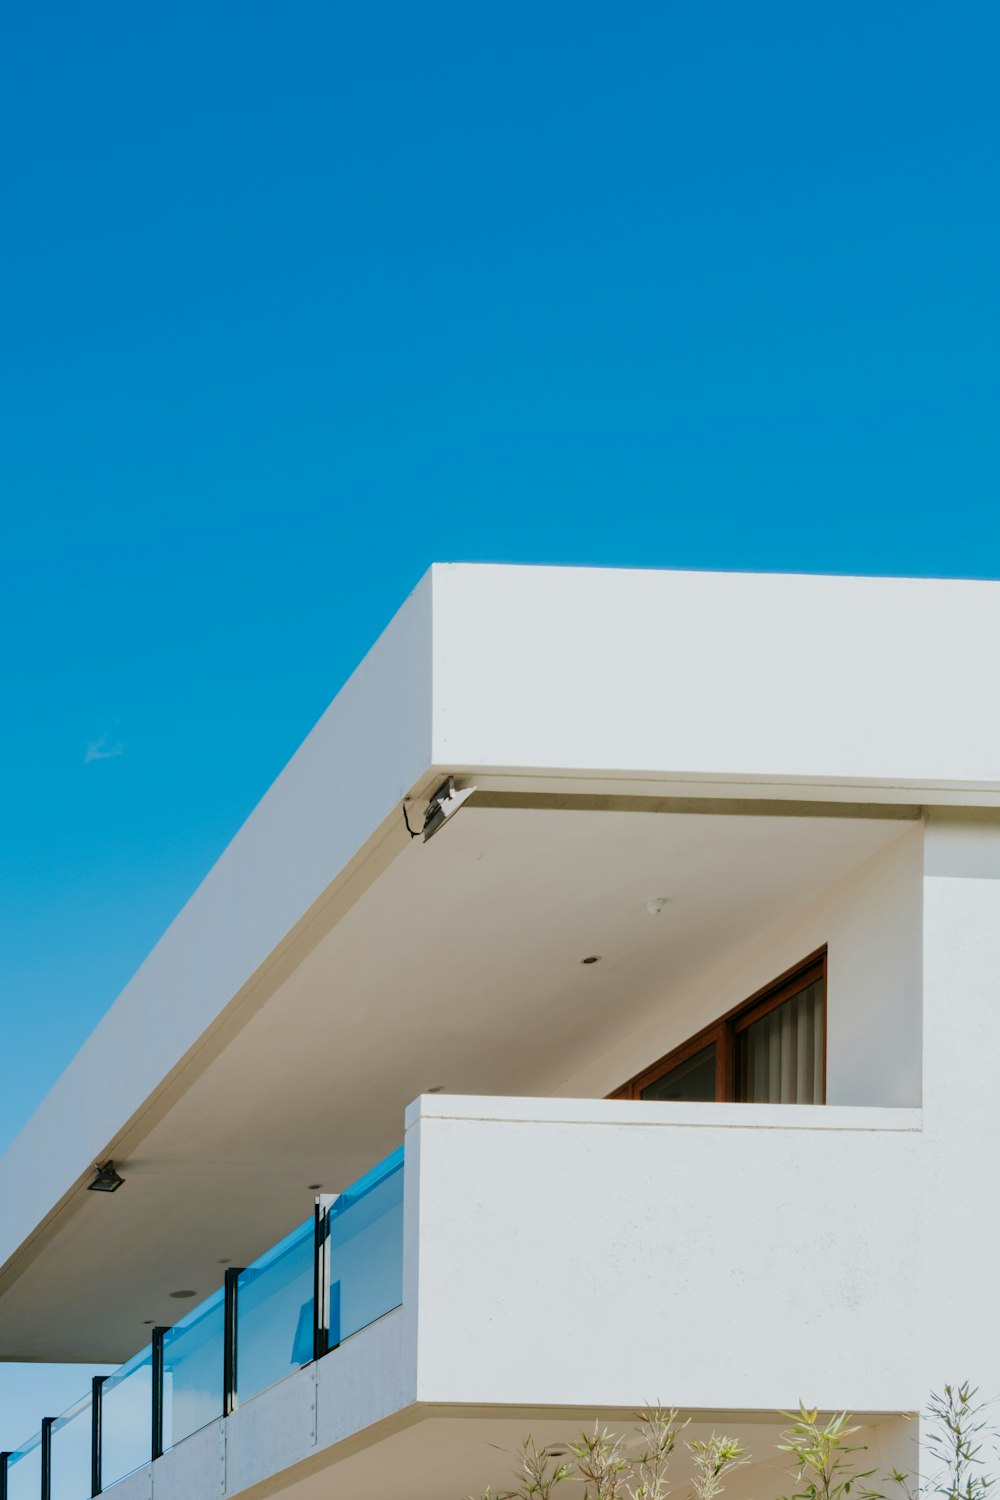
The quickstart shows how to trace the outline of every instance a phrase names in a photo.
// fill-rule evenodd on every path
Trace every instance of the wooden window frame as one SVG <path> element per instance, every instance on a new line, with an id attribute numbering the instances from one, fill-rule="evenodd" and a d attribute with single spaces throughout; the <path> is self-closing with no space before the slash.
<path id="1" fill-rule="evenodd" d="M 690 1037 L 608 1095 L 609 1099 L 641 1099 L 642 1090 L 670 1071 L 713 1043 L 716 1047 L 716 1102 L 736 1102 L 736 1037 L 752 1024 L 818 980 L 821 984 L 822 1066 L 822 1104 L 826 1102 L 827 1006 L 827 948 L 825 944 L 723 1015 Z"/>

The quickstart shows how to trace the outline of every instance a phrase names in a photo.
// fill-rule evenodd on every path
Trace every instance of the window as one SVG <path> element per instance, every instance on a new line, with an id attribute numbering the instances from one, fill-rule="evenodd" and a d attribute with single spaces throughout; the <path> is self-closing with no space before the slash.
<path id="1" fill-rule="evenodd" d="M 826 949 L 815 954 L 623 1085 L 610 1097 L 649 1100 L 822 1104 L 825 1096 Z"/>

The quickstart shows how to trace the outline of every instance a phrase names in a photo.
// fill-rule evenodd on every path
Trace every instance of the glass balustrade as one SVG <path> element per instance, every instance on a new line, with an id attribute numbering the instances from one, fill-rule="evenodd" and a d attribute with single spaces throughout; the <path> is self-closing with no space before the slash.
<path id="1" fill-rule="evenodd" d="M 311 1218 L 238 1276 L 237 1288 L 237 1396 L 243 1402 L 313 1359 L 314 1258 L 314 1222 Z"/>
<path id="2" fill-rule="evenodd" d="M 51 1427 L 51 1465 L 50 1500 L 87 1500 L 91 1493 L 92 1398 L 89 1392 L 58 1418 Z"/>
<path id="3" fill-rule="evenodd" d="M 223 1291 L 219 1290 L 163 1335 L 163 1445 L 166 1450 L 223 1415 L 224 1306 Z"/>
<path id="4" fill-rule="evenodd" d="M 226 1355 L 226 1289 L 220 1289 L 162 1335 L 161 1345 L 148 1345 L 102 1382 L 100 1478 L 103 1490 L 150 1462 L 154 1430 L 161 1431 L 164 1452 L 224 1415 L 226 1370 L 233 1371 L 233 1399 L 248 1400 L 313 1359 L 316 1277 L 327 1276 L 330 1348 L 402 1304 L 404 1148 L 400 1148 L 332 1202 L 316 1224 L 311 1218 L 229 1282 L 235 1294 L 234 1344 Z M 92 1486 L 93 1396 L 89 1393 L 50 1424 L 50 1500 L 88 1500 Z M 6 1458 L 6 1500 L 39 1500 L 42 1489 L 42 1439 L 40 1431 Z M 162 1347 L 161 1380 L 154 1379 L 155 1349 Z M 159 1424 L 152 1409 L 157 1388 L 162 1402 Z"/>
<path id="5" fill-rule="evenodd" d="M 8 1456 L 6 1500 L 38 1500 L 41 1493 L 41 1434 L 37 1433 Z"/>
<path id="6" fill-rule="evenodd" d="M 402 1264 L 403 1150 L 402 1146 L 337 1199 L 329 1211 L 329 1267 L 330 1343 L 334 1346 L 402 1303 Z"/>
<path id="7" fill-rule="evenodd" d="M 152 1399 L 152 1350 L 147 1346 L 107 1379 L 103 1386 L 101 1406 L 102 1448 L 101 1460 L 102 1484 L 105 1488 L 150 1461 L 151 1453 Z"/>

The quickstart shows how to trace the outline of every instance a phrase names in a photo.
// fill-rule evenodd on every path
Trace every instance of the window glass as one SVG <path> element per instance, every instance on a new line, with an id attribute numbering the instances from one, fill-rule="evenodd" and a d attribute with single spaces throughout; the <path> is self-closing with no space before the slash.
<path id="1" fill-rule="evenodd" d="M 825 1101 L 825 1033 L 827 962 L 825 947 L 707 1026 L 615 1090 L 610 1098 L 653 1101 L 821 1104 Z"/>
<path id="2" fill-rule="evenodd" d="M 696 1102 L 703 1101 L 714 1101 L 716 1097 L 716 1045 L 712 1043 L 689 1058 L 675 1066 L 640 1091 L 640 1099 L 647 1100 Z"/>

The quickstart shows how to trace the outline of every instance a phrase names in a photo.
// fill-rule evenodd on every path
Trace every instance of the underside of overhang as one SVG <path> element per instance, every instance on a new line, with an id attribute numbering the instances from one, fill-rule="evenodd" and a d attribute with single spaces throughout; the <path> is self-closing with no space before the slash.
<path id="1" fill-rule="evenodd" d="M 550 1469 L 566 1457 L 569 1445 L 594 1432 L 595 1427 L 625 1437 L 629 1457 L 642 1449 L 634 1409 L 426 1407 L 415 1406 L 253 1489 L 254 1500 L 277 1495 L 286 1500 L 335 1500 L 363 1495 L 369 1500 L 440 1500 L 441 1495 L 474 1496 L 512 1489 L 519 1454 L 526 1439 L 553 1454 Z M 689 1444 L 707 1443 L 714 1433 L 737 1439 L 748 1458 L 747 1466 L 730 1481 L 730 1488 L 744 1500 L 770 1500 L 787 1489 L 790 1476 L 787 1455 L 777 1451 L 785 1425 L 777 1413 L 701 1411 L 678 1416 L 683 1427 L 668 1469 L 671 1492 L 688 1495 L 694 1472 Z M 904 1416 L 869 1414 L 861 1418 L 854 1441 L 866 1445 L 866 1462 L 882 1471 L 904 1463 L 914 1471 L 913 1435 Z"/>
<path id="2" fill-rule="evenodd" d="M 559 1093 L 612 1039 L 642 1024 L 684 979 L 802 907 L 902 834 L 915 810 L 775 803 L 747 808 L 660 800 L 656 805 L 531 801 L 493 792 L 471 799 L 432 841 L 407 844 L 207 1065 L 192 1073 L 170 1109 L 133 1125 L 127 1154 L 116 1162 L 126 1185 L 113 1195 L 78 1192 L 31 1247 L 0 1299 L 0 1358 L 117 1362 L 144 1345 L 150 1325 L 177 1319 L 176 1289 L 213 1292 L 227 1263 L 245 1265 L 310 1214 L 314 1188 L 338 1192 L 401 1142 L 405 1105 L 421 1092 L 532 1095 Z M 128 1068 L 120 1056 L 108 1068 Z"/>

